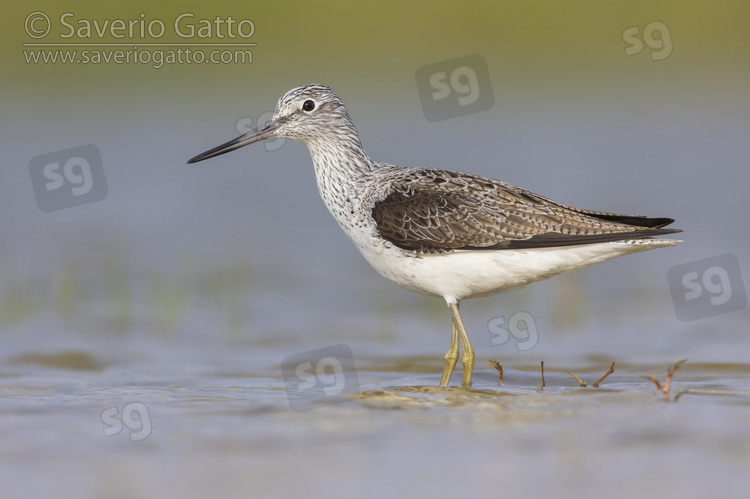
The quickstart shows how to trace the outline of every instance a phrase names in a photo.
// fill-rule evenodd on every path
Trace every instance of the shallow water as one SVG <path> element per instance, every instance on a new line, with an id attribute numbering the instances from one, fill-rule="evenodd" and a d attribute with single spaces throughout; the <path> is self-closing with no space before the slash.
<path id="1" fill-rule="evenodd" d="M 327 330 L 308 323 L 310 337 L 258 330 L 246 335 L 215 331 L 216 323 L 229 330 L 218 309 L 196 306 L 170 328 L 158 317 L 134 313 L 128 329 L 118 331 L 107 302 L 99 304 L 106 319 L 98 323 L 78 310 L 66 321 L 17 326 L 2 337 L 7 348 L 0 363 L 1 476 L 7 496 L 103 497 L 164 496 L 200 497 L 379 496 L 398 490 L 400 496 L 463 494 L 535 494 L 565 497 L 599 494 L 614 497 L 679 495 L 737 497 L 745 484 L 744 470 L 750 453 L 750 366 L 735 346 L 746 340 L 746 324 L 729 316 L 717 323 L 723 329 L 711 338 L 702 329 L 668 331 L 669 319 L 652 317 L 653 326 L 637 332 L 630 326 L 552 332 L 541 315 L 537 319 L 541 342 L 525 353 L 508 344 L 492 346 L 489 333 L 473 330 L 477 357 L 473 388 L 437 387 L 447 340 L 447 310 L 421 307 L 433 300 L 416 297 L 391 304 L 385 316 L 395 331 L 385 336 L 375 321 L 346 310 L 331 322 L 358 323 L 357 331 Z M 342 342 L 351 349 L 356 377 L 352 384 L 349 371 L 322 370 L 306 393 L 285 381 L 281 365 L 288 358 L 324 347 L 329 354 Z M 648 378 L 653 372 L 663 381 L 667 367 L 684 356 L 692 357 L 674 374 L 670 397 L 682 392 L 677 402 L 666 402 Z M 485 362 L 493 357 L 503 363 L 505 386 L 499 386 L 497 372 Z M 468 318 L 487 314 L 468 301 L 463 312 Z M 339 386 L 344 381 L 344 394 L 326 395 L 318 388 Z M 605 373 L 614 360 L 615 372 L 595 388 L 590 385 Z M 540 390 L 540 360 L 544 360 L 546 386 Z M 736 352 L 713 361 L 709 342 L 715 352 Z M 588 382 L 581 388 L 567 370 Z M 312 353 L 307 358 L 320 363 L 322 354 Z M 460 383 L 460 362 L 452 382 Z M 533 294 L 526 301 L 534 309 Z"/>
<path id="2" fill-rule="evenodd" d="M 75 218 L 72 209 L 43 219 L 34 214 L 14 231 L 22 237 L 4 241 L 0 370 L 0 480 L 8 497 L 131 497 L 135 496 L 228 497 L 378 497 L 395 492 L 404 497 L 455 494 L 637 497 L 641 496 L 738 497 L 746 491 L 744 471 L 750 454 L 750 365 L 748 361 L 748 308 L 684 324 L 676 318 L 666 274 L 671 265 L 740 248 L 737 241 L 715 249 L 703 242 L 625 257 L 503 295 L 462 303 L 462 313 L 477 353 L 473 388 L 437 388 L 449 335 L 449 313 L 440 300 L 402 291 L 374 274 L 324 212 L 312 185 L 300 183 L 302 195 L 271 220 L 257 215 L 268 199 L 249 197 L 239 214 L 226 206 L 219 223 L 203 212 L 203 205 L 188 206 L 156 226 L 117 224 L 111 229 Z M 664 377 L 670 364 L 689 359 L 674 375 L 672 395 L 686 390 L 677 402 L 665 402 L 648 376 Z M 510 324 L 518 317 L 531 319 L 503 337 L 495 324 Z M 296 369 L 282 371 L 283 362 L 307 356 L 298 379 Z M 215 202 L 235 203 L 219 189 L 200 193 Z M 505 386 L 499 386 L 497 372 L 485 363 L 492 358 L 503 364 Z M 284 172 L 270 172 L 270 191 L 282 189 Z M 615 361 L 617 370 L 596 389 L 591 386 Z M 546 388 L 538 391 L 540 362 L 544 360 Z M 580 388 L 567 370 L 586 380 L 589 386 Z M 180 226 L 186 219 L 207 233 Z M 341 357 L 341 344 L 351 350 L 351 360 Z M 292 207 L 312 210 L 298 218 Z M 295 161 L 310 161 L 301 149 Z M 460 362 L 452 383 L 460 383 Z"/>

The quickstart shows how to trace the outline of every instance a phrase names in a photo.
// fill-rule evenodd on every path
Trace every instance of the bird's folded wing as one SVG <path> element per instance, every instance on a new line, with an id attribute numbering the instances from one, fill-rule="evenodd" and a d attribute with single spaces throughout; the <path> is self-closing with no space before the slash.
<path id="1" fill-rule="evenodd" d="M 372 214 L 381 236 L 402 248 L 425 252 L 440 252 L 455 249 L 510 249 L 561 246 L 643 238 L 678 232 L 678 229 L 660 229 L 674 220 L 666 218 L 649 218 L 583 210 L 559 204 L 542 196 L 502 182 L 469 175 L 460 175 L 452 172 L 432 170 L 429 176 L 413 176 L 392 184 L 392 190 L 385 198 L 375 203 Z"/>

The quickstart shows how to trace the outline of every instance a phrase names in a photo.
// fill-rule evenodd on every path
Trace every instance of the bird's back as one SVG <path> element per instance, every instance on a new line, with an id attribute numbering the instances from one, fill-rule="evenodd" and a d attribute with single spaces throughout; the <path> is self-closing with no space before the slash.
<path id="1" fill-rule="evenodd" d="M 372 215 L 381 236 L 401 248 L 421 252 L 442 252 L 460 249 L 478 249 L 495 250 L 563 246 L 645 238 L 679 232 L 679 229 L 663 229 L 674 220 L 667 218 L 652 218 L 581 209 L 559 203 L 535 193 L 501 181 L 452 171 L 415 168 L 401 168 L 380 163 L 374 174 L 379 177 L 378 184 L 388 186 L 372 204 Z"/>

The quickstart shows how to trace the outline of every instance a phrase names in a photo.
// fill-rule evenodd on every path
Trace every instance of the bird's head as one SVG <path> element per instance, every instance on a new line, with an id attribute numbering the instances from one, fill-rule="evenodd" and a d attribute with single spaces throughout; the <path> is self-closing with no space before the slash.
<path id="1" fill-rule="evenodd" d="M 318 140 L 335 140 L 337 135 L 344 139 L 350 136 L 356 139 L 356 133 L 343 102 L 334 90 L 324 85 L 312 84 L 294 88 L 282 96 L 278 102 L 272 120 L 268 123 L 230 141 L 191 158 L 188 163 L 194 163 L 217 156 L 259 141 L 277 138 L 291 139 L 309 145 Z"/>

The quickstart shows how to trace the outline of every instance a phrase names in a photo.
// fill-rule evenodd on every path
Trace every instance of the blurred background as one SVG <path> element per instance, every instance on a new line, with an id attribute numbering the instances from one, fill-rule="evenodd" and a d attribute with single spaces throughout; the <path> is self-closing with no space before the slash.
<path id="1" fill-rule="evenodd" d="M 0 32 L 1 83 L 0 142 L 4 155 L 0 178 L 0 371 L 12 420 L 0 425 L 8 461 L 38 461 L 52 449 L 77 449 L 82 463 L 115 444 L 101 436 L 100 410 L 133 400 L 144 401 L 154 416 L 161 400 L 203 400 L 202 388 L 236 375 L 243 379 L 233 393 L 240 400 L 254 387 L 267 387 L 257 403 L 274 413 L 288 411 L 279 366 L 285 357 L 340 342 L 352 347 L 362 383 L 436 384 L 449 338 L 449 315 L 442 301 L 401 290 L 372 271 L 330 216 L 318 195 L 307 148 L 291 141 L 254 145 L 203 163 L 186 166 L 188 158 L 233 138 L 269 116 L 283 92 L 302 83 L 324 83 L 342 96 L 371 159 L 398 164 L 451 169 L 501 179 L 570 205 L 595 210 L 676 218 L 683 245 L 625 257 L 508 293 L 461 304 L 465 322 L 477 352 L 477 384 L 495 388 L 495 373 L 483 363 L 493 356 L 521 370 L 541 359 L 569 359 L 588 366 L 592 359 L 620 360 L 658 369 L 684 357 L 711 365 L 735 365 L 728 373 L 746 373 L 748 309 L 738 300 L 733 310 L 684 323 L 677 315 L 667 272 L 673 267 L 733 253 L 740 266 L 726 269 L 735 291 L 746 286 L 748 235 L 742 216 L 748 209 L 750 126 L 749 5 L 744 2 L 418 2 L 353 3 L 251 2 L 113 3 L 38 1 L 32 6 L 6 5 Z M 452 69 L 450 61 L 477 54 L 486 65 L 481 109 L 466 113 L 449 111 L 430 121 L 420 68 Z M 66 150 L 92 144 L 101 156 L 101 173 L 92 180 L 98 199 L 51 198 L 37 167 L 70 157 Z M 293 430 L 250 418 L 250 423 L 285 442 L 289 431 L 314 447 L 330 440 L 319 436 L 320 425 Z M 532 322 L 499 344 L 487 324 L 523 311 Z M 171 472 L 197 469 L 200 460 L 170 454 L 170 437 L 156 438 L 156 421 L 151 451 L 178 460 Z M 168 486 L 129 460 L 132 476 L 152 477 L 130 491 L 153 492 Z M 261 454 L 219 446 L 239 470 Z M 195 62 L 225 43 L 250 43 L 250 47 L 221 46 L 226 63 Z M 87 421 L 67 406 L 71 393 L 84 397 Z M 410 455 L 416 459 L 433 453 L 429 431 Z M 188 45 L 201 58 L 160 62 Z M 259 480 L 270 494 L 283 470 L 274 468 Z M 159 421 L 164 436 L 168 424 L 186 432 L 179 412 Z M 117 49 L 147 62 L 105 62 Z M 223 399 L 215 401 L 217 413 L 243 412 Z M 72 168 L 62 188 L 83 180 Z M 527 349 L 519 344 L 524 333 L 538 337 Z M 207 416 L 195 423 L 205 428 L 221 427 Z M 61 52 L 76 51 L 76 63 L 63 62 Z M 450 91 L 461 95 L 467 80 L 458 79 Z M 195 448 L 209 444 L 211 434 L 202 433 Z M 75 492 L 89 491 L 83 478 Z M 37 420 L 20 417 L 38 410 Z M 163 26 L 164 36 L 147 35 Z"/>

